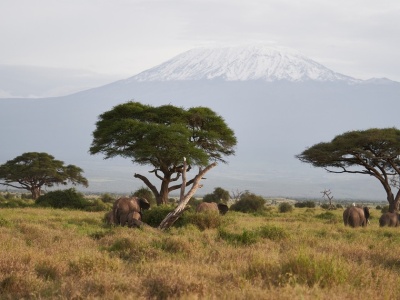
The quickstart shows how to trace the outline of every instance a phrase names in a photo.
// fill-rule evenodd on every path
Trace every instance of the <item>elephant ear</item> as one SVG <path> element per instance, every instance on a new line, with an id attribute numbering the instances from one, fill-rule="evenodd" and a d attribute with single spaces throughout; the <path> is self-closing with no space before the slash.
<path id="1" fill-rule="evenodd" d="M 217 206 L 218 204 L 218 209 L 221 214 L 224 215 L 228 212 L 229 209 L 227 205 L 222 203 L 218 203 Z"/>
<path id="2" fill-rule="evenodd" d="M 370 216 L 369 208 L 367 207 L 365 207 L 363 208 L 364 212 L 365 218 L 368 220 Z"/>
<path id="3" fill-rule="evenodd" d="M 150 208 L 150 204 L 147 199 L 143 198 L 139 198 L 138 200 L 140 208 L 143 209 L 148 209 Z"/>

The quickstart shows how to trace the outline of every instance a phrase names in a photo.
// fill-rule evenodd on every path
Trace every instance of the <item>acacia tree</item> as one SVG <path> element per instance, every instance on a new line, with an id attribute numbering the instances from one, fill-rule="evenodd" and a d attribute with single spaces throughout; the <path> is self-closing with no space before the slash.
<path id="1" fill-rule="evenodd" d="M 19 189 L 25 189 L 31 192 L 33 199 L 37 199 L 40 195 L 43 186 L 50 187 L 61 184 L 64 185 L 70 183 L 74 185 L 79 184 L 86 186 L 88 186 L 88 180 L 80 174 L 84 171 L 77 166 L 71 165 L 65 166 L 63 161 L 57 160 L 52 156 L 46 153 L 28 152 L 8 161 L 4 164 L 0 166 L 0 180 L 4 180 L 0 184 Z"/>
<path id="2" fill-rule="evenodd" d="M 224 156 L 234 155 L 234 148 L 237 142 L 233 131 L 228 127 L 223 118 L 207 107 L 196 107 L 188 109 L 167 105 L 156 107 L 135 102 L 128 102 L 116 106 L 112 109 L 100 115 L 94 132 L 90 153 L 94 154 L 101 153 L 105 155 L 105 159 L 120 156 L 131 159 L 134 164 L 153 166 L 151 171 L 161 182 L 161 188 L 157 189 L 145 175 L 135 173 L 134 177 L 140 179 L 154 193 L 158 205 L 167 203 L 169 192 L 182 188 L 180 184 L 170 185 L 180 178 L 183 170 L 182 157 L 187 157 L 188 172 L 192 166 L 204 167 L 213 162 L 225 162 Z M 195 178 L 186 181 L 186 186 L 193 184 Z"/>
<path id="3" fill-rule="evenodd" d="M 315 167 L 321 167 L 331 173 L 348 173 L 369 175 L 375 177 L 382 185 L 387 195 L 387 200 L 389 203 L 389 210 L 393 212 L 399 209 L 400 195 L 400 190 L 391 183 L 391 178 L 400 176 L 400 130 L 393 128 L 389 128 L 381 129 L 374 128 L 362 131 L 351 131 L 337 136 L 330 142 L 317 144 L 307 149 L 300 154 L 296 156 L 300 161 L 312 164 Z"/>

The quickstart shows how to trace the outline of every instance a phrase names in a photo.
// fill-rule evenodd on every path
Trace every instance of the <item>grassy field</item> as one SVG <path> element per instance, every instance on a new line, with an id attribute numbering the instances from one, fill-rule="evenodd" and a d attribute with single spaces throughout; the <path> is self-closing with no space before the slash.
<path id="1" fill-rule="evenodd" d="M 104 212 L 94 212 L 33 208 L 1 208 L 0 216 L 0 299 L 235 299 L 400 299 L 400 233 L 398 228 L 378 228 L 379 211 L 371 207 L 372 218 L 370 227 L 355 229 L 344 227 L 341 218 L 343 210 L 327 211 L 317 208 L 295 208 L 291 213 L 279 213 L 276 207 L 261 216 L 230 212 L 221 218 L 219 227 L 202 230 L 190 224 L 163 232 L 150 228 L 134 229 L 104 226 L 102 219 Z"/>

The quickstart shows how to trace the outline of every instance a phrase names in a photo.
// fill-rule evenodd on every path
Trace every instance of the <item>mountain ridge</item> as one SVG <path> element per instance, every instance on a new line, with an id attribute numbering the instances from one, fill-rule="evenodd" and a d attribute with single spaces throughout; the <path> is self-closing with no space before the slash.
<path id="1" fill-rule="evenodd" d="M 352 83 L 362 82 L 360 80 L 333 71 L 305 56 L 296 50 L 282 47 L 275 47 L 263 45 L 247 45 L 247 46 L 204 48 L 195 48 L 180 54 L 161 64 L 127 79 L 127 81 L 163 81 L 184 80 L 219 79 L 230 81 L 263 80 L 269 82 L 283 80 L 298 82 L 312 80 L 324 82 L 329 81 L 344 81 Z"/>

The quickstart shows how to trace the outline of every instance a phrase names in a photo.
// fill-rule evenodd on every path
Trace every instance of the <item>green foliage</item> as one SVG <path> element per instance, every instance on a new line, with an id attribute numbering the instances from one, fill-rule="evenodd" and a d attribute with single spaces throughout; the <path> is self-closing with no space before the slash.
<path id="1" fill-rule="evenodd" d="M 7 201 L 6 199 L 2 200 L 0 198 L 0 207 L 7 207 L 11 208 L 24 207 L 34 206 L 34 201 L 30 200 L 26 200 L 17 198 L 9 198 Z"/>
<path id="2" fill-rule="evenodd" d="M 230 210 L 242 212 L 247 213 L 259 213 L 265 210 L 265 200 L 261 197 L 247 191 L 245 193 L 241 195 L 240 199 L 236 202 L 230 207 Z"/>
<path id="3" fill-rule="evenodd" d="M 293 211 L 293 206 L 289 203 L 285 202 L 281 202 L 283 203 L 280 203 L 278 207 L 278 211 L 281 213 L 285 213 Z"/>
<path id="4" fill-rule="evenodd" d="M 35 199 L 40 196 L 40 193 L 42 186 L 51 187 L 62 184 L 65 185 L 68 183 L 74 184 L 81 184 L 88 187 L 88 180 L 80 174 L 84 171 L 77 166 L 71 165 L 64 166 L 64 162 L 54 159 L 54 157 L 46 153 L 28 152 L 8 161 L 4 164 L 0 166 L 0 179 L 4 180 L 3 184 L 9 186 L 20 189 L 25 189 L 32 192 L 32 198 Z"/>
<path id="5" fill-rule="evenodd" d="M 195 226 L 199 229 L 201 230 L 217 228 L 222 224 L 223 218 L 220 214 L 216 213 L 203 213 L 189 212 L 185 212 L 177 221 L 175 224 L 176 227 L 186 226 L 190 224 Z"/>
<path id="6" fill-rule="evenodd" d="M 383 206 L 381 209 L 381 213 L 385 213 L 389 211 L 389 206 L 387 205 Z"/>
<path id="7" fill-rule="evenodd" d="M 167 203 L 171 180 L 182 173 L 182 164 L 183 154 L 186 158 L 189 166 L 205 166 L 212 162 L 226 162 L 224 157 L 234 155 L 237 141 L 233 131 L 228 127 L 223 118 L 210 109 L 203 107 L 194 107 L 187 110 L 171 105 L 166 105 L 155 107 L 135 102 L 128 102 L 117 106 L 101 115 L 93 133 L 93 139 L 90 149 L 91 154 L 103 153 L 106 158 L 120 156 L 131 159 L 133 163 L 141 165 L 149 165 L 156 170 L 155 174 L 162 182 L 161 189 L 159 193 L 164 198 L 160 199 L 156 194 L 158 205 Z M 140 179 L 154 191 L 154 187 L 146 177 L 140 174 L 135 174 L 135 177 Z M 179 185 L 172 188 L 179 189 Z"/>
<path id="8" fill-rule="evenodd" d="M 158 227 L 164 218 L 174 209 L 172 206 L 168 205 L 161 205 L 159 206 L 155 206 L 148 210 L 144 210 L 143 212 L 142 221 L 147 224 L 153 227 Z"/>
<path id="9" fill-rule="evenodd" d="M 229 232 L 221 228 L 218 230 L 218 234 L 221 239 L 226 241 L 231 244 L 236 245 L 249 245 L 253 244 L 257 242 L 259 237 L 256 232 L 247 230 L 244 230 L 240 233 L 235 233 Z"/>
<path id="10" fill-rule="evenodd" d="M 156 205 L 156 200 L 154 195 L 149 188 L 145 187 L 140 187 L 140 188 L 136 190 L 133 194 L 133 196 L 140 197 L 138 198 L 143 198 L 147 199 L 151 206 L 152 207 Z"/>
<path id="11" fill-rule="evenodd" d="M 101 201 L 103 201 L 105 203 L 112 203 L 116 200 L 115 197 L 111 196 L 109 193 L 105 193 L 101 195 Z"/>
<path id="12" fill-rule="evenodd" d="M 230 197 L 229 192 L 221 188 L 222 187 L 218 187 L 214 189 L 213 193 L 204 195 L 203 200 L 204 202 L 208 202 L 225 203 L 225 204 L 229 201 Z"/>
<path id="13" fill-rule="evenodd" d="M 393 196 L 399 193 L 391 189 L 399 189 L 398 183 L 393 185 L 390 181 L 392 174 L 400 175 L 400 170 L 398 167 L 400 164 L 400 130 L 396 128 L 371 128 L 371 129 L 359 131 L 350 131 L 337 136 L 330 142 L 323 142 L 308 148 L 300 154 L 296 156 L 302 162 L 309 163 L 315 167 L 319 167 L 324 168 L 328 171 L 334 172 L 339 169 L 339 173 L 357 173 L 375 177 L 383 186 L 387 195 L 388 202 L 392 209 L 396 208 L 398 200 Z"/>
<path id="14" fill-rule="evenodd" d="M 111 203 L 105 203 L 100 199 L 96 199 L 92 201 L 86 201 L 85 210 L 88 211 L 107 211 L 111 209 Z"/>
<path id="15" fill-rule="evenodd" d="M 170 105 L 155 107 L 135 102 L 128 102 L 116 106 L 111 110 L 100 115 L 99 120 L 96 124 L 96 129 L 93 133 L 94 138 L 90 150 L 90 154 L 103 153 L 107 158 L 119 155 L 132 158 L 135 163 L 144 165 L 151 164 L 155 167 L 169 167 L 180 166 L 182 159 L 183 152 L 191 165 L 207 165 L 209 159 L 223 161 L 222 156 L 235 154 L 233 148 L 236 144 L 236 139 L 233 132 L 225 123 L 223 119 L 210 109 L 202 107 L 196 107 L 188 110 Z"/>
<path id="16" fill-rule="evenodd" d="M 267 225 L 260 227 L 258 231 L 261 237 L 264 238 L 277 241 L 285 239 L 289 237 L 289 233 L 284 229 L 280 227 L 271 225 Z"/>
<path id="17" fill-rule="evenodd" d="M 326 220 L 332 223 L 338 223 L 339 221 L 339 219 L 336 214 L 332 213 L 331 211 L 327 211 L 327 212 L 322 213 L 315 216 L 315 217 L 319 219 Z"/>
<path id="18" fill-rule="evenodd" d="M 294 206 L 298 208 L 306 208 L 304 207 L 311 208 L 315 208 L 316 205 L 314 201 L 309 200 L 307 201 L 296 202 Z"/>
<path id="19" fill-rule="evenodd" d="M 40 196 L 36 201 L 36 205 L 45 207 L 62 208 L 84 209 L 86 207 L 91 205 L 84 197 L 81 193 L 78 193 L 75 189 L 71 188 L 70 189 L 53 191 L 49 192 L 44 195 Z"/>

